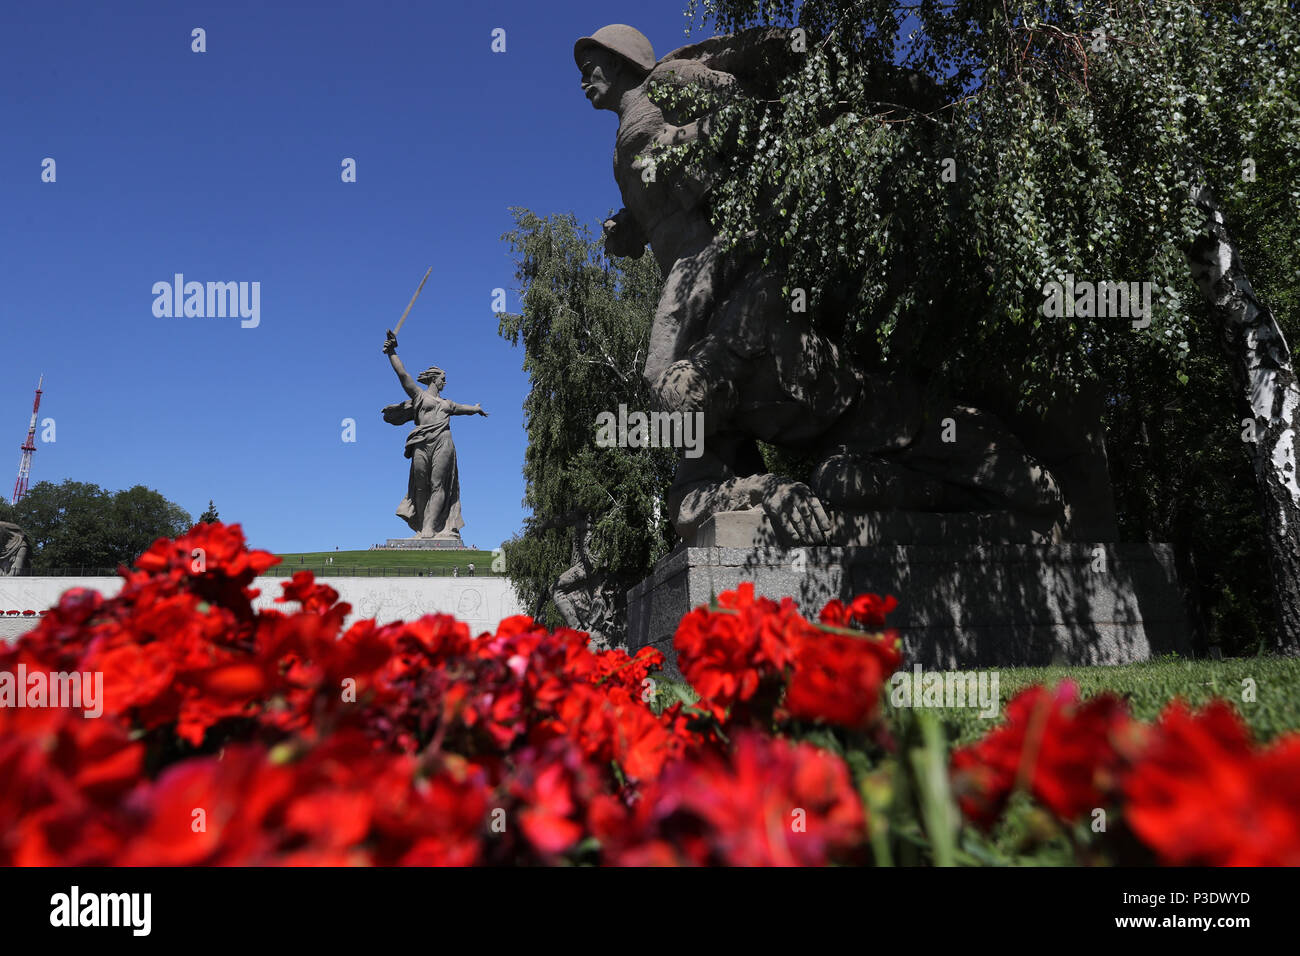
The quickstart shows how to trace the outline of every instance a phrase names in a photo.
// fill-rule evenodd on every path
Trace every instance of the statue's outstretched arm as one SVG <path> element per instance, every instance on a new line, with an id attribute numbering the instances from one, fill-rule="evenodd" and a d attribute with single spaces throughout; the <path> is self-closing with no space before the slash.
<path id="1" fill-rule="evenodd" d="M 417 382 L 410 376 L 396 352 L 397 346 L 397 340 L 393 332 L 388 331 L 383 351 L 389 356 L 391 364 L 404 390 L 411 399 L 415 399 L 420 388 Z"/>
<path id="2" fill-rule="evenodd" d="M 448 413 L 452 415 L 480 415 L 487 418 L 488 414 L 481 407 L 481 403 L 477 403 L 473 405 L 468 405 L 448 400 L 449 404 Z"/>

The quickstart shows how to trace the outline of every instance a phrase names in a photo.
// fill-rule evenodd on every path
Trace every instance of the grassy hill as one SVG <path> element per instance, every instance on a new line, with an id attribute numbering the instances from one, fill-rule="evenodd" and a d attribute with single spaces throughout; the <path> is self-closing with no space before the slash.
<path id="1" fill-rule="evenodd" d="M 268 570 L 267 575 L 290 576 L 298 570 L 310 570 L 318 576 L 382 576 L 451 575 L 453 567 L 458 567 L 462 575 L 467 573 L 469 563 L 474 563 L 476 576 L 492 576 L 493 555 L 490 551 L 467 550 L 448 551 L 386 550 L 379 551 L 360 550 L 356 551 L 296 552 L 279 554 L 282 563 Z"/>

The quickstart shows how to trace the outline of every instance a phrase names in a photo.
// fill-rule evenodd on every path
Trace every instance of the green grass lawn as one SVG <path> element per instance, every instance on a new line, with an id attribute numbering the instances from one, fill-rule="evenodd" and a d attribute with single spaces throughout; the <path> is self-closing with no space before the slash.
<path id="1" fill-rule="evenodd" d="M 941 719 L 949 742 L 956 747 L 981 737 L 1004 718 L 1006 702 L 1024 687 L 1036 683 L 1054 685 L 1067 678 L 1077 682 L 1084 697 L 1108 690 L 1127 698 L 1133 715 L 1144 720 L 1154 720 L 1170 700 L 1179 697 L 1198 708 L 1216 696 L 1232 702 L 1259 740 L 1266 741 L 1284 732 L 1300 730 L 1300 658 L 1270 656 L 1222 660 L 1185 660 L 1173 657 L 1123 666 L 1063 666 L 998 669 L 1000 704 L 995 718 L 981 718 L 978 708 L 924 708 Z M 693 702 L 695 695 L 686 684 L 662 678 L 659 706 L 668 706 L 678 698 Z M 888 705 L 890 685 L 885 685 L 886 716 L 896 725 L 906 715 Z M 1254 680 L 1254 702 L 1243 700 L 1246 679 Z"/>
<path id="2" fill-rule="evenodd" d="M 1054 684 L 1069 677 L 1078 684 L 1083 697 L 1109 690 L 1127 698 L 1133 715 L 1144 720 L 1155 719 L 1168 702 L 1178 696 L 1197 708 L 1216 696 L 1232 702 L 1260 740 L 1268 740 L 1282 732 L 1300 730 L 1300 659 L 1276 656 L 1190 661 L 1171 656 L 1148 662 L 1118 666 L 1063 666 L 999 669 L 999 695 L 1003 704 L 1019 690 L 1033 683 Z M 930 708 L 944 721 L 950 742 L 962 745 L 984 734 L 1005 713 L 1002 706 L 996 719 L 983 719 L 973 708 Z M 1254 702 L 1243 699 L 1247 679 L 1254 681 Z"/>
<path id="3" fill-rule="evenodd" d="M 1257 741 L 1268 742 L 1282 733 L 1300 731 L 1300 659 L 1273 656 L 1220 660 L 1185 660 L 1171 656 L 1148 662 L 1120 666 L 1013 668 L 999 669 L 999 696 L 1003 703 L 1026 685 L 1038 682 L 1052 684 L 1068 678 L 1076 682 L 1085 697 L 1108 690 L 1127 698 L 1132 714 L 1144 720 L 1154 720 L 1170 701 L 1177 697 L 1198 708 L 1217 696 L 1232 704 L 1252 731 Z M 960 845 L 971 861 L 1004 865 L 1067 865 L 1076 860 L 1066 828 L 1050 822 L 1050 816 L 1023 794 L 1017 794 L 993 831 L 985 837 L 966 827 Z M 995 719 L 981 719 L 974 709 L 930 709 L 940 716 L 950 748 L 970 743 L 1001 722 L 1006 712 L 1003 706 Z M 907 724 L 911 714 L 887 706 L 886 714 L 896 734 Z M 1091 836 L 1085 823 L 1073 827 L 1074 839 L 1086 843 Z M 1253 701 L 1242 698 L 1248 680 L 1254 683 Z"/>
<path id="4" fill-rule="evenodd" d="M 291 575 L 298 570 L 310 570 L 318 576 L 336 575 L 389 576 L 426 574 L 451 575 L 453 567 L 459 567 L 461 575 L 466 574 L 468 563 L 475 563 L 475 576 L 492 575 L 493 554 L 489 551 L 468 550 L 446 551 L 424 550 L 360 550 L 358 551 L 298 552 L 280 554 L 282 562 L 268 571 L 269 575 Z M 327 563 L 332 556 L 333 562 Z"/>

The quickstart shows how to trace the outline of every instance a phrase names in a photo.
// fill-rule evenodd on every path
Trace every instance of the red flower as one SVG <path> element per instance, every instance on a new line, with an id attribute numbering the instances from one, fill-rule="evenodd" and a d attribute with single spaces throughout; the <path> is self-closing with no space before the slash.
<path id="1" fill-rule="evenodd" d="M 785 708 L 792 717 L 814 720 L 821 720 L 850 729 L 865 729 L 877 716 L 882 687 L 888 675 L 898 667 L 902 657 L 895 647 L 880 640 L 821 632 L 810 626 L 800 643 L 784 703 Z"/>
<path id="2" fill-rule="evenodd" d="M 268 568 L 280 562 L 277 557 L 265 551 L 250 551 L 246 548 L 240 525 L 197 524 L 184 535 L 174 540 L 158 539 L 136 562 L 136 568 L 149 575 L 174 574 L 197 580 L 207 576 L 219 576 L 246 585 Z"/>
<path id="3" fill-rule="evenodd" d="M 800 627 L 806 624 L 791 599 L 785 598 L 780 604 L 754 594 L 754 584 L 745 581 L 733 592 L 725 592 L 718 598 L 719 610 L 702 607 L 693 610 L 681 621 L 674 638 L 679 668 L 701 698 L 700 703 L 721 720 L 765 719 L 777 700 L 787 667 L 793 662 Z"/>
<path id="4" fill-rule="evenodd" d="M 266 765 L 263 751 L 251 748 L 228 748 L 221 758 L 198 758 L 184 761 L 166 770 L 154 785 L 145 788 L 133 797 L 134 811 L 143 821 L 123 862 L 129 865 L 191 865 L 203 863 L 265 863 L 275 838 L 265 825 L 267 816 L 282 806 L 293 789 L 293 773 L 287 768 Z"/>
<path id="5" fill-rule="evenodd" d="M 531 854 L 544 863 L 556 863 L 562 855 L 574 850 L 587 833 L 588 807 L 601 791 L 600 777 L 597 771 L 570 742 L 557 738 L 543 747 L 530 747 L 519 752 L 507 789 L 517 803 L 509 818 L 518 821 L 524 841 L 517 849 L 527 857 Z M 511 824 L 507 821 L 506 834 Z"/>
<path id="6" fill-rule="evenodd" d="M 482 772 L 443 772 L 429 779 L 412 781 L 410 777 L 393 775 L 387 790 L 391 796 L 380 804 L 379 830 L 384 837 L 383 845 L 407 848 L 392 861 L 407 866 L 470 866 L 480 862 L 483 852 L 485 819 L 489 814 L 489 792 Z M 388 862 L 389 856 L 379 857 L 379 863 Z"/>
<path id="7" fill-rule="evenodd" d="M 1256 749 L 1236 710 L 1224 701 L 1215 701 L 1195 715 L 1177 700 L 1165 710 L 1137 764 L 1125 783 L 1125 819 L 1140 839 L 1153 849 L 1165 865 L 1264 866 L 1300 866 L 1300 734 L 1289 734 L 1267 748 Z"/>
<path id="8" fill-rule="evenodd" d="M 641 699 L 621 687 L 604 692 L 580 686 L 572 688 L 558 706 L 556 727 L 575 742 L 587 757 L 600 765 L 617 763 L 625 777 L 635 780 L 646 780 L 657 776 L 666 764 L 680 756 L 691 739 L 677 711 L 656 717 Z"/>
<path id="9" fill-rule="evenodd" d="M 847 607 L 838 599 L 830 601 L 822 610 L 819 617 L 821 623 L 843 628 L 856 627 L 863 629 L 884 629 L 886 616 L 896 608 L 898 603 L 896 598 L 892 596 L 881 597 L 875 594 L 863 594 L 854 598 Z"/>
<path id="10" fill-rule="evenodd" d="M 1066 680 L 1051 691 L 1039 685 L 1026 689 L 1007 704 L 1007 722 L 976 743 L 956 751 L 952 758 L 953 785 L 964 813 L 982 827 L 993 825 L 1013 792 L 1023 787 L 1060 819 L 1073 821 L 1112 800 L 1124 762 L 1125 737 L 1131 735 L 1133 725 L 1124 700 L 1111 694 L 1100 694 L 1080 703 L 1075 683 Z"/>
<path id="11" fill-rule="evenodd" d="M 770 723 L 772 716 L 822 720 L 853 729 L 865 729 L 878 713 L 880 691 L 886 675 L 900 663 L 895 631 L 873 638 L 837 634 L 804 620 L 791 598 L 778 603 L 754 595 L 753 583 L 746 582 L 719 597 L 719 610 L 698 607 L 684 618 L 675 636 L 679 667 L 701 698 L 701 703 L 720 721 L 748 721 L 757 727 Z M 883 627 L 885 615 L 896 606 L 896 599 L 861 594 L 847 607 L 835 600 L 822 611 L 821 621 L 832 627 L 847 627 L 853 620 Z"/>
<path id="12" fill-rule="evenodd" d="M 796 744 L 743 731 L 727 758 L 710 755 L 674 764 L 623 818 L 608 804 L 601 805 L 599 821 L 594 827 L 609 845 L 610 860 L 625 865 L 683 865 L 788 866 L 849 862 L 860 856 L 866 835 L 864 811 L 845 764 L 838 757 L 806 744 Z"/>

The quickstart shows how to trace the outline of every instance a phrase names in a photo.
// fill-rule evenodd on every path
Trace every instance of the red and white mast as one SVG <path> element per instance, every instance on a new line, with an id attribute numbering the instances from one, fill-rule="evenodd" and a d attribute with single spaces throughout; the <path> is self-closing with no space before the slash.
<path id="1" fill-rule="evenodd" d="M 35 450 L 35 435 L 38 417 L 38 412 L 42 393 L 43 373 L 39 379 L 28 431 L 24 442 L 21 448 L 22 453 L 16 482 L 10 504 L 17 504 L 27 492 L 30 473 L 32 455 Z"/>

